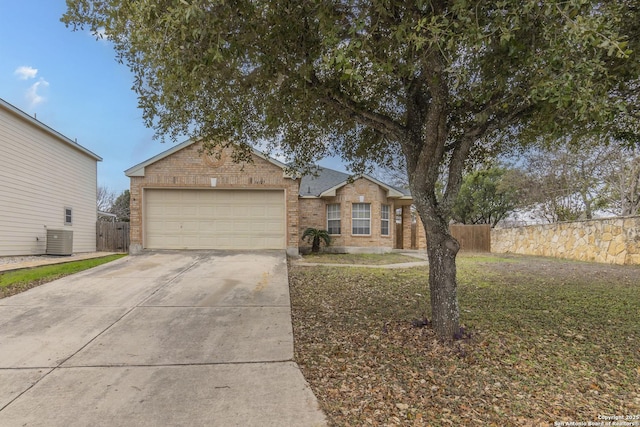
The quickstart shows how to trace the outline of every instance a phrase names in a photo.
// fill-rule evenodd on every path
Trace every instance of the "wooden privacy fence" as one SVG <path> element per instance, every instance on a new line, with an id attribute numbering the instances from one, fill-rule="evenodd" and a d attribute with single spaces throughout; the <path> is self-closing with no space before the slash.
<path id="1" fill-rule="evenodd" d="M 129 248 L 130 238 L 129 232 L 130 228 L 130 222 L 108 222 L 98 221 L 96 225 L 96 247 L 97 251 L 116 252 L 128 252 Z"/>
<path id="2" fill-rule="evenodd" d="M 487 224 L 471 225 L 459 224 L 455 224 L 450 226 L 450 231 L 453 237 L 457 239 L 460 244 L 460 251 L 481 252 L 491 252 L 491 227 Z"/>
<path id="3" fill-rule="evenodd" d="M 491 252 L 491 227 L 487 224 L 470 225 L 460 224 L 454 224 L 450 226 L 450 231 L 452 235 L 460 244 L 460 251 L 479 252 Z M 418 226 L 415 222 L 411 224 L 411 247 L 407 249 L 418 249 L 417 244 Z M 402 224 L 396 224 L 396 247 L 402 248 L 402 233 L 403 231 Z"/>

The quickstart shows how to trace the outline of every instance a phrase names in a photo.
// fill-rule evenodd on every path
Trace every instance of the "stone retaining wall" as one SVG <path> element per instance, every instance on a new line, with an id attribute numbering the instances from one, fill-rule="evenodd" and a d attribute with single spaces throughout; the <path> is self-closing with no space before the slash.
<path id="1" fill-rule="evenodd" d="M 640 264 L 640 216 L 633 216 L 539 225 L 502 229 L 496 228 L 491 231 L 491 251 L 495 253 L 512 253 L 544 256 L 618 264 Z"/>

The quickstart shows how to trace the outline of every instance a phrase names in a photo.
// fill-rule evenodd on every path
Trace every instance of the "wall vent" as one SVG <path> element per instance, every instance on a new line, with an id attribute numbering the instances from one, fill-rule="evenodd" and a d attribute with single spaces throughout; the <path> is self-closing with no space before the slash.
<path id="1" fill-rule="evenodd" d="M 73 230 L 59 230 L 47 229 L 46 250 L 46 255 L 72 255 L 73 249 Z"/>

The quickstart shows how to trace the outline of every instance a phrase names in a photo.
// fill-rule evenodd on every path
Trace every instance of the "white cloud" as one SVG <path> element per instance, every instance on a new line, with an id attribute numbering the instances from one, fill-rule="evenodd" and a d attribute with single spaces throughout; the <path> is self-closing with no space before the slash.
<path id="1" fill-rule="evenodd" d="M 44 90 L 50 85 L 44 78 L 40 77 L 38 81 L 29 86 L 25 93 L 25 97 L 29 103 L 31 109 L 32 108 L 43 103 L 46 99 L 42 92 Z M 13 73 L 21 80 L 26 80 L 35 79 L 38 73 L 38 69 L 28 66 L 19 66 Z"/>
<path id="2" fill-rule="evenodd" d="M 14 74 L 18 76 L 20 80 L 25 80 L 35 78 L 37 74 L 38 70 L 32 67 L 28 66 L 20 66 L 15 70 Z"/>
<path id="3" fill-rule="evenodd" d="M 108 38 L 106 31 L 104 27 L 99 27 L 101 28 L 98 28 L 95 34 L 95 36 L 99 38 L 101 40 L 107 40 Z"/>
<path id="4" fill-rule="evenodd" d="M 34 107 L 40 104 L 47 99 L 39 93 L 39 91 L 48 87 L 49 83 L 41 77 L 40 80 L 29 87 L 26 93 L 26 96 L 29 102 L 31 107 Z"/>

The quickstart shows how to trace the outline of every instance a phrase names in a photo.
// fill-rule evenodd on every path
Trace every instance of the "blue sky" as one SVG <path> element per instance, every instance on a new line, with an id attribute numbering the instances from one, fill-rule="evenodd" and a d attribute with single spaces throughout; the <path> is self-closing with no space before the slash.
<path id="1" fill-rule="evenodd" d="M 65 0 L 0 0 L 0 97 L 25 112 L 36 117 L 40 121 L 102 157 L 103 161 L 98 166 L 98 184 L 119 194 L 129 187 L 129 181 L 122 171 L 171 147 L 170 143 L 161 143 L 152 139 L 153 131 L 144 126 L 135 94 L 131 89 L 133 78 L 127 67 L 117 62 L 111 45 L 106 40 L 98 41 L 87 31 L 72 31 L 59 21 L 66 8 Z M 336 159 L 320 163 L 327 167 L 345 170 Z"/>

